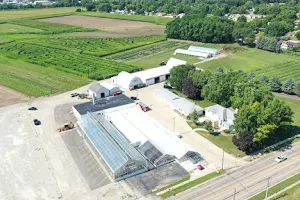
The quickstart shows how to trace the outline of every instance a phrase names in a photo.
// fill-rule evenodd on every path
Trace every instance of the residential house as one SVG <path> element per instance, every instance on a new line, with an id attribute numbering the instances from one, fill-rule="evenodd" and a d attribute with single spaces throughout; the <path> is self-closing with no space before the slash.
<path id="1" fill-rule="evenodd" d="M 294 31 L 286 33 L 285 37 L 286 36 L 291 37 L 295 37 L 296 33 L 297 32 Z"/>
<path id="2" fill-rule="evenodd" d="M 181 13 L 177 15 L 176 18 L 183 18 L 185 15 L 185 13 Z"/>
<path id="3" fill-rule="evenodd" d="M 165 16 L 167 14 L 163 12 L 158 12 L 157 11 L 156 16 Z"/>
<path id="4" fill-rule="evenodd" d="M 282 49 L 288 49 L 300 46 L 300 41 L 290 40 L 286 41 L 282 41 L 281 46 Z"/>
<path id="5" fill-rule="evenodd" d="M 214 129 L 219 129 L 224 130 L 226 129 L 232 131 L 235 119 L 235 115 L 237 112 L 238 111 L 232 108 L 226 108 L 218 104 L 213 106 L 208 107 L 205 109 L 205 113 L 206 121 L 210 121 L 212 124 Z"/>
<path id="6" fill-rule="evenodd" d="M 300 20 L 295 20 L 294 23 L 294 24 L 297 28 L 300 24 Z"/>

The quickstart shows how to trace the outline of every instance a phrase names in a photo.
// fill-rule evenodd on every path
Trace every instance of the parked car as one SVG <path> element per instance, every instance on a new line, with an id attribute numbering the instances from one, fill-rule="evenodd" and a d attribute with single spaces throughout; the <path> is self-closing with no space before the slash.
<path id="1" fill-rule="evenodd" d="M 164 84 L 164 88 L 168 89 L 172 89 L 172 86 L 168 84 Z"/>
<path id="2" fill-rule="evenodd" d="M 138 98 L 134 96 L 131 96 L 130 99 L 134 100 L 138 100 Z"/>
<path id="3" fill-rule="evenodd" d="M 145 103 L 141 102 L 139 102 L 139 105 L 141 109 L 145 112 L 149 111 L 150 109 Z"/>
<path id="4" fill-rule="evenodd" d="M 288 158 L 284 155 L 280 155 L 282 156 L 278 156 L 275 160 L 278 164 L 279 163 L 286 160 Z"/>
<path id="5" fill-rule="evenodd" d="M 33 121 L 36 126 L 41 124 L 41 123 L 38 119 L 34 119 Z"/>
<path id="6" fill-rule="evenodd" d="M 115 92 L 111 95 L 113 96 L 117 96 L 123 93 L 119 91 L 120 92 Z"/>
<path id="7" fill-rule="evenodd" d="M 200 164 L 199 163 L 196 167 L 198 168 L 196 169 L 202 170 L 205 168 Z"/>
<path id="8" fill-rule="evenodd" d="M 69 96 L 74 97 L 79 96 L 79 93 L 73 93 Z"/>
<path id="9" fill-rule="evenodd" d="M 35 107 L 31 107 L 29 108 L 27 109 L 29 110 L 39 110 Z"/>

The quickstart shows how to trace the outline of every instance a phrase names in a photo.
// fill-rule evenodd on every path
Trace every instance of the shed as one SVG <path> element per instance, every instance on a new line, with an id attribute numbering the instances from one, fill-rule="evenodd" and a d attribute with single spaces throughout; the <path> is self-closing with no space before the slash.
<path id="1" fill-rule="evenodd" d="M 166 66 L 169 67 L 175 67 L 181 65 L 185 65 L 188 63 L 186 61 L 174 58 L 170 58 L 167 63 Z"/>
<path id="2" fill-rule="evenodd" d="M 192 51 L 206 53 L 214 55 L 220 54 L 221 52 L 220 50 L 216 49 L 203 47 L 197 46 L 191 46 L 187 49 L 190 51 Z"/>
<path id="3" fill-rule="evenodd" d="M 106 82 L 102 82 L 101 85 L 102 86 L 108 89 L 109 91 L 109 95 L 113 95 L 115 92 L 119 92 L 120 90 L 120 88 L 110 83 Z"/>
<path id="4" fill-rule="evenodd" d="M 118 85 L 127 90 L 131 90 L 139 88 L 144 86 L 143 82 L 142 82 L 141 78 L 137 77 L 134 75 L 124 71 L 121 71 L 117 76 L 113 77 L 112 76 L 112 80 L 113 84 L 114 84 Z"/>
<path id="5" fill-rule="evenodd" d="M 212 54 L 210 53 L 208 53 L 193 51 L 181 49 L 176 49 L 174 53 L 174 55 L 179 54 L 187 55 L 192 56 L 194 56 L 202 58 L 208 58 L 212 56 Z"/>
<path id="6" fill-rule="evenodd" d="M 91 97 L 92 99 L 93 96 L 97 98 L 103 98 L 109 96 L 109 89 L 106 89 L 108 88 L 102 86 L 98 83 L 93 83 L 88 89 L 89 97 Z"/>

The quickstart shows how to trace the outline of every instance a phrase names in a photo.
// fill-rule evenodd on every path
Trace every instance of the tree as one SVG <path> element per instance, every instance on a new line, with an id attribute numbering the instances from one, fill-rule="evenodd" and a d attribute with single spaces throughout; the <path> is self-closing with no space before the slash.
<path id="1" fill-rule="evenodd" d="M 224 73 L 224 69 L 222 67 L 218 67 L 216 71 L 217 72 Z"/>
<path id="2" fill-rule="evenodd" d="M 212 122 L 210 121 L 206 121 L 205 125 L 205 129 L 209 132 L 212 133 L 214 130 L 212 124 Z"/>
<path id="3" fill-rule="evenodd" d="M 170 70 L 170 78 L 167 80 L 171 85 L 173 87 L 177 90 L 180 91 L 182 91 L 183 82 L 188 76 L 190 70 L 194 70 L 195 68 L 194 66 L 190 65 L 183 65 L 175 67 Z"/>
<path id="4" fill-rule="evenodd" d="M 290 32 L 291 28 L 286 22 L 283 22 L 279 21 L 281 22 L 274 21 L 276 22 L 272 22 L 267 26 L 266 30 L 266 34 L 270 36 L 272 36 L 279 37 L 285 35 L 289 30 Z"/>
<path id="5" fill-rule="evenodd" d="M 278 127 L 274 124 L 266 124 L 259 126 L 256 133 L 254 134 L 253 141 L 258 143 L 262 144 L 264 140 L 270 137 L 270 135 L 274 133 L 277 128 Z"/>
<path id="6" fill-rule="evenodd" d="M 188 98 L 195 99 L 199 99 L 200 97 L 200 91 L 194 84 L 192 79 L 191 78 L 187 78 L 183 80 L 182 89 L 183 94 L 187 96 Z"/>
<path id="7" fill-rule="evenodd" d="M 240 150 L 247 153 L 248 154 L 256 150 L 257 148 L 257 146 L 255 142 L 253 142 L 253 134 L 248 132 L 244 133 L 240 133 L 233 136 L 232 140 L 233 144 L 237 146 L 239 150 Z"/>
<path id="8" fill-rule="evenodd" d="M 247 22 L 247 18 L 243 15 L 241 16 L 236 20 L 239 22 Z"/>
<path id="9" fill-rule="evenodd" d="M 197 123 L 199 117 L 196 110 L 195 110 L 190 114 L 188 115 L 188 119 L 194 122 L 195 123 Z"/>
<path id="10" fill-rule="evenodd" d="M 295 36 L 296 36 L 297 39 L 300 40 L 300 31 L 298 31 Z"/>
<path id="11" fill-rule="evenodd" d="M 292 79 L 288 79 L 284 84 L 282 89 L 284 90 L 282 91 L 288 94 L 294 94 L 295 92 L 295 84 L 293 80 Z"/>
<path id="12" fill-rule="evenodd" d="M 95 9 L 95 4 L 91 3 L 87 4 L 86 7 L 87 11 L 91 11 Z"/>
<path id="13" fill-rule="evenodd" d="M 300 96 L 300 84 L 297 84 L 295 90 L 296 95 L 299 96 Z"/>
<path id="14" fill-rule="evenodd" d="M 277 76 L 274 76 L 269 83 L 270 87 L 271 87 L 271 91 L 276 92 L 281 92 L 282 90 L 282 84 L 280 80 L 279 80 Z"/>
<path id="15" fill-rule="evenodd" d="M 212 75 L 211 72 L 210 72 L 206 70 L 207 71 L 195 70 L 191 70 L 189 73 L 188 77 L 192 79 L 195 86 L 200 90 L 206 85 Z"/>
<path id="16" fill-rule="evenodd" d="M 269 81 L 268 77 L 266 75 L 262 75 L 260 79 L 260 81 L 264 83 L 268 83 Z"/>

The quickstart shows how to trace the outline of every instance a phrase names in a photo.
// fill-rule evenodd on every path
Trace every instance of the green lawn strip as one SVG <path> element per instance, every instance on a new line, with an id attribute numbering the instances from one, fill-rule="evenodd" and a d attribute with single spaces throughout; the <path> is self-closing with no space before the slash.
<path id="1" fill-rule="evenodd" d="M 284 192 L 271 199 L 272 200 L 299 200 L 300 196 L 300 184 L 297 184 L 297 185 L 288 190 L 287 190 Z"/>
<path id="2" fill-rule="evenodd" d="M 300 180 L 300 173 L 298 173 L 298 174 L 294 176 L 289 178 L 278 184 L 269 188 L 268 195 L 269 196 L 273 195 L 274 194 L 279 192 L 289 186 L 295 183 Z M 264 200 L 265 198 L 265 189 L 264 191 L 256 195 L 249 199 L 250 200 Z"/>
<path id="3" fill-rule="evenodd" d="M 188 100 L 193 102 L 203 108 L 210 107 L 208 106 L 216 105 L 216 103 L 211 102 L 207 100 L 195 100 L 187 98 L 183 93 L 178 91 L 174 89 L 169 90 L 171 91 L 177 95 L 184 98 L 188 99 Z"/>
<path id="4" fill-rule="evenodd" d="M 300 100 L 296 100 L 283 97 L 275 97 L 278 99 L 283 101 L 288 105 L 289 105 L 294 113 L 293 118 L 294 122 L 292 123 L 297 126 L 300 126 Z"/>
<path id="5" fill-rule="evenodd" d="M 187 121 L 187 124 L 193 129 L 200 128 L 204 128 L 204 126 L 200 126 L 191 121 Z"/>
<path id="6" fill-rule="evenodd" d="M 242 157 L 246 156 L 246 154 L 238 149 L 232 142 L 232 137 L 234 136 L 229 134 L 227 135 L 225 137 L 225 135 L 218 133 L 211 133 L 203 131 L 196 131 L 196 132 L 210 141 L 220 148 L 224 149 L 224 151 L 235 156 L 236 157 Z"/>
<path id="7" fill-rule="evenodd" d="M 76 12 L 75 15 L 85 16 L 98 17 L 103 18 L 107 18 L 123 20 L 137 21 L 146 22 L 152 23 L 160 25 L 166 25 L 168 22 L 174 20 L 171 18 L 162 17 L 152 16 L 134 15 L 115 14 L 106 13 L 98 12 Z"/>
<path id="8" fill-rule="evenodd" d="M 177 185 L 190 179 L 190 176 L 185 176 L 187 177 L 184 177 L 178 180 L 176 180 L 172 182 L 166 186 L 165 186 L 154 191 L 151 192 L 153 193 L 157 193 L 165 190 L 172 187 Z"/>
<path id="9" fill-rule="evenodd" d="M 60 71 L 52 68 L 44 67 L 5 57 L 1 56 L 0 59 L 0 84 L 29 96 L 41 96 L 50 95 L 67 91 L 78 88 L 90 82 L 89 80 L 83 77 L 73 74 L 66 72 Z"/>
<path id="10" fill-rule="evenodd" d="M 163 199 L 165 199 L 169 197 L 173 196 L 188 189 L 193 187 L 204 182 L 219 176 L 223 173 L 223 171 L 219 171 L 219 174 L 218 172 L 214 172 L 199 178 L 189 182 L 185 184 L 171 190 L 167 192 L 160 195 Z"/>

